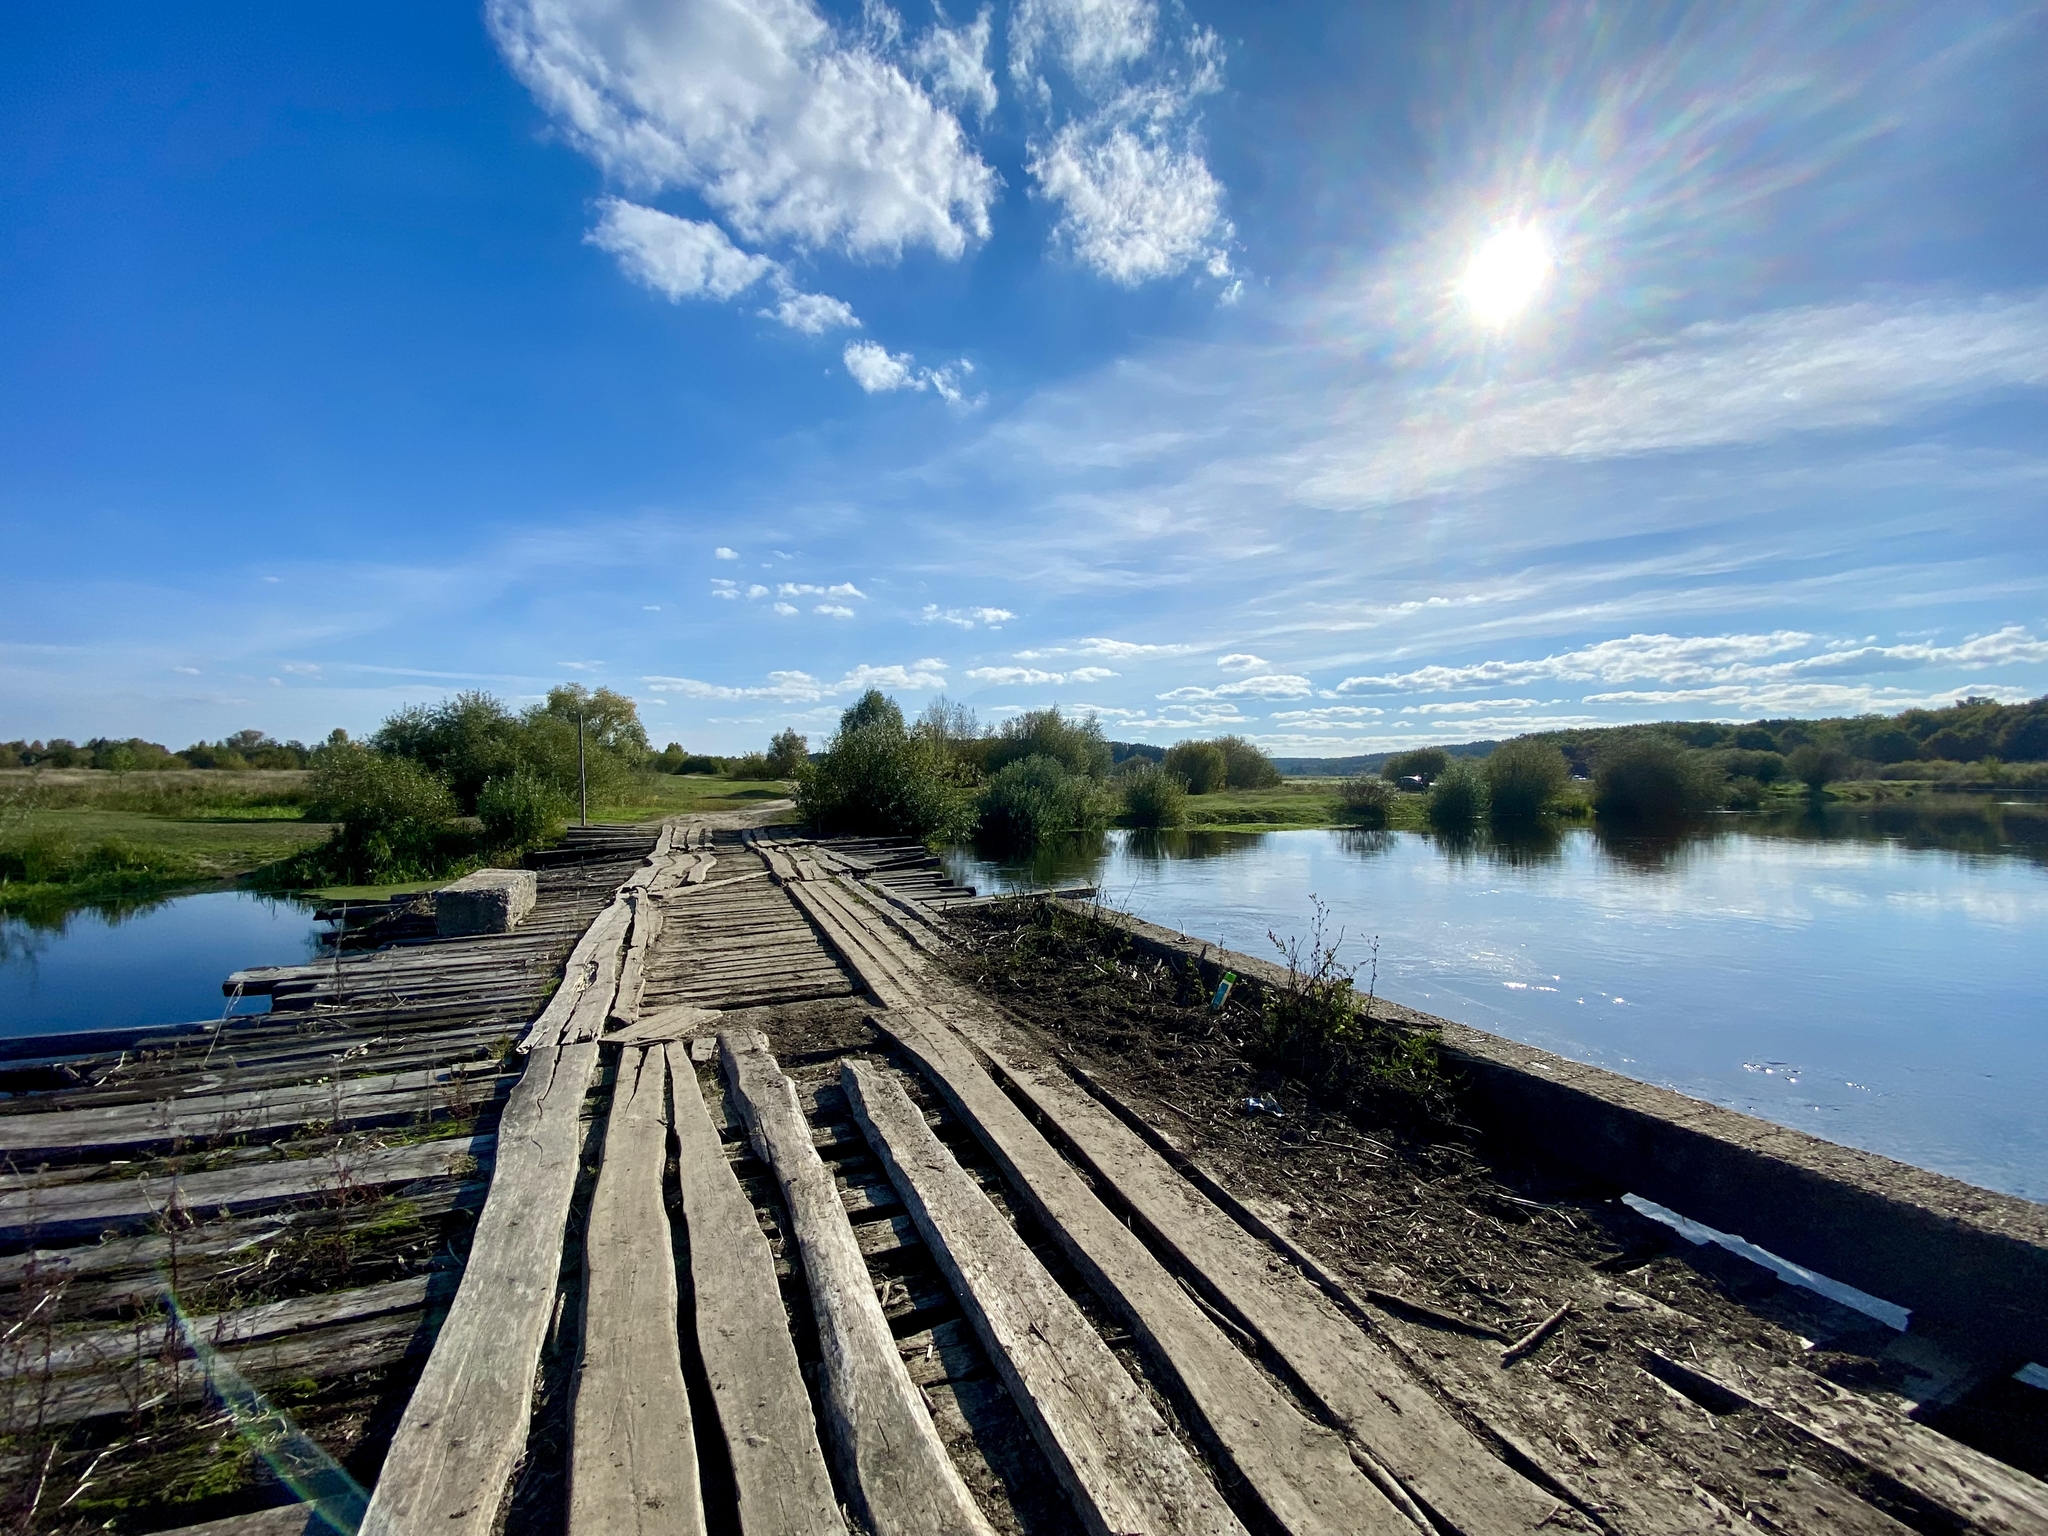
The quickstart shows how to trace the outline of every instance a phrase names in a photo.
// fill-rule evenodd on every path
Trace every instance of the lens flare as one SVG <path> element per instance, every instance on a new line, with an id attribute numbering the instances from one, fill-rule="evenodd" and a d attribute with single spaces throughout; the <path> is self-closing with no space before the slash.
<path id="1" fill-rule="evenodd" d="M 1457 290 L 1468 311 L 1480 324 L 1494 328 L 1504 327 L 1523 313 L 1546 285 L 1555 264 L 1549 245 L 1540 232 L 1528 225 L 1509 225 L 1488 238 L 1472 256 Z"/>

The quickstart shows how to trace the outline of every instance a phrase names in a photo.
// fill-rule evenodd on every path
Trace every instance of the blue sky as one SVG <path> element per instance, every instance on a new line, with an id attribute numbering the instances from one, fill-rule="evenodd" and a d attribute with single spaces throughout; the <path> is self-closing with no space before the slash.
<path id="1" fill-rule="evenodd" d="M 1159 741 L 1232 729 L 1288 753 L 1337 753 L 1586 722 L 1849 712 L 2048 689 L 2048 14 L 2041 5 L 1223 5 L 1136 0 L 821 6 L 809 0 L 495 0 L 475 6 L 10 6 L 0 37 L 0 736 L 144 734 L 176 745 L 251 725 L 306 738 L 471 686 L 522 702 L 565 680 L 633 693 L 656 740 L 735 751 L 792 722 L 815 738 L 870 683 L 917 707 L 941 691 L 992 719 L 1046 702 L 1099 711 L 1111 735 Z"/>

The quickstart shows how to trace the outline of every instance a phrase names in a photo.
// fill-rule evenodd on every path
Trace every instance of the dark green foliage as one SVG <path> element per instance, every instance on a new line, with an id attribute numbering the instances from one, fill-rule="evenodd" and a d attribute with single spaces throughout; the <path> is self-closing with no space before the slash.
<path id="1" fill-rule="evenodd" d="M 1381 767 L 1381 776 L 1390 783 L 1411 777 L 1419 778 L 1426 784 L 1432 784 L 1450 765 L 1453 757 L 1442 748 L 1428 747 L 1391 754 Z"/>
<path id="2" fill-rule="evenodd" d="M 487 782 L 477 796 L 477 815 L 482 823 L 487 844 L 498 851 L 521 852 L 553 842 L 560 836 L 570 807 L 567 798 L 555 785 L 522 767 Z"/>
<path id="3" fill-rule="evenodd" d="M 1233 790 L 1251 790 L 1275 788 L 1281 783 L 1282 777 L 1277 767 L 1265 752 L 1238 736 L 1231 735 L 1215 739 L 1213 745 L 1223 754 L 1226 764 L 1226 785 Z"/>
<path id="4" fill-rule="evenodd" d="M 1027 712 L 1004 722 L 989 747 L 985 763 L 986 772 L 997 773 L 1008 764 L 1034 757 L 1048 757 L 1058 762 L 1071 774 L 1090 779 L 1106 778 L 1112 764 L 1112 753 L 1095 716 L 1080 721 L 1066 716 L 1056 707 Z"/>
<path id="5" fill-rule="evenodd" d="M 1497 825 L 1527 825 L 1534 822 L 1562 795 L 1570 779 L 1569 767 L 1561 751 L 1553 746 L 1527 737 L 1506 743 L 1483 761 L 1490 819 Z"/>
<path id="6" fill-rule="evenodd" d="M 603 687 L 590 691 L 578 683 L 553 687 L 536 712 L 573 728 L 581 717 L 587 745 L 615 756 L 631 766 L 638 766 L 648 753 L 649 743 L 632 698 Z"/>
<path id="7" fill-rule="evenodd" d="M 1909 732 L 1895 726 L 1887 726 L 1863 733 L 1853 744 L 1857 755 L 1870 761 L 1882 764 L 1893 764 L 1911 760 L 1918 754 L 1919 746 Z"/>
<path id="8" fill-rule="evenodd" d="M 553 786 L 566 799 L 579 794 L 577 711 L 584 711 L 584 773 L 592 802 L 615 799 L 630 782 L 633 770 L 647 755 L 647 743 L 632 700 L 605 688 L 591 692 L 569 685 L 551 690 L 546 701 L 516 716 L 494 697 L 480 691 L 459 693 L 435 706 L 411 706 L 390 716 L 371 741 L 381 752 L 414 762 L 446 783 L 463 812 L 475 812 L 483 785 L 519 769 Z"/>
<path id="9" fill-rule="evenodd" d="M 1057 758 L 1042 755 L 1011 762 L 998 770 L 978 799 L 976 839 L 994 848 L 1025 849 L 1058 834 L 1100 827 L 1108 821 L 1107 796 L 1097 781 L 1072 771 Z"/>
<path id="10" fill-rule="evenodd" d="M 1191 740 L 1178 743 L 1165 752 L 1161 765 L 1164 771 L 1179 778 L 1193 795 L 1204 795 L 1226 788 L 1228 781 L 1228 758 L 1214 742 Z"/>
<path id="11" fill-rule="evenodd" d="M 1441 831 L 1458 831 L 1472 828 L 1487 816 L 1488 808 L 1488 784 L 1484 770 L 1467 759 L 1454 759 L 1435 778 L 1430 790 L 1426 814 L 1431 825 Z"/>
<path id="12" fill-rule="evenodd" d="M 1344 817 L 1364 827 L 1382 828 L 1387 825 L 1394 793 L 1384 780 L 1361 774 L 1345 779 L 1338 792 Z"/>
<path id="13" fill-rule="evenodd" d="M 1786 760 L 1786 770 L 1792 778 L 1806 785 L 1810 791 L 1817 793 L 1828 783 L 1845 778 L 1853 771 L 1854 763 L 1845 752 L 1836 747 L 1807 744 L 1794 750 Z"/>
<path id="14" fill-rule="evenodd" d="M 776 770 L 774 764 L 768 755 L 760 752 L 753 752 L 740 757 L 723 760 L 721 771 L 725 776 L 737 781 L 763 782 L 783 777 Z"/>
<path id="15" fill-rule="evenodd" d="M 331 879 L 366 882 L 420 878 L 437 872 L 437 843 L 457 807 L 445 783 L 411 759 L 351 745 L 327 751 L 315 773 L 309 814 L 315 819 L 339 823 L 329 843 L 315 850 Z"/>
<path id="16" fill-rule="evenodd" d="M 1117 782 L 1123 797 L 1123 820 L 1128 826 L 1152 829 L 1174 828 L 1183 824 L 1186 813 L 1186 787 L 1183 781 L 1156 762 L 1143 758 L 1128 760 L 1133 764 L 1118 775 Z"/>
<path id="17" fill-rule="evenodd" d="M 1603 753 L 1597 766 L 1593 802 L 1597 814 L 1607 820 L 1634 823 L 1665 823 L 1710 812 L 1721 803 L 1725 777 L 1710 755 L 1689 751 L 1671 738 L 1651 733 L 1623 738 L 1612 750 Z"/>
<path id="18" fill-rule="evenodd" d="M 691 774 L 715 774 L 721 771 L 721 760 L 715 757 L 687 752 L 679 743 L 671 742 L 662 751 L 651 756 L 647 766 L 658 772 L 680 775 Z"/>
<path id="19" fill-rule="evenodd" d="M 778 779 L 794 779 L 808 763 L 808 740 L 791 727 L 773 736 L 767 756 L 768 777 Z"/>
<path id="20" fill-rule="evenodd" d="M 817 762 L 807 764 L 797 784 L 797 805 L 804 822 L 820 833 L 909 837 L 927 841 L 950 840 L 964 834 L 971 822 L 970 800 L 942 743 L 906 731 L 901 709 L 879 692 L 871 691 L 842 715 L 839 729 Z"/>
<path id="21" fill-rule="evenodd" d="M 1119 766 L 1128 761 L 1140 761 L 1158 763 L 1163 758 L 1165 749 L 1151 744 L 1111 741 L 1113 765 Z"/>
<path id="22" fill-rule="evenodd" d="M 444 781 L 462 808 L 475 810 L 483 785 L 518 768 L 524 759 L 521 722 L 498 699 L 482 691 L 462 691 L 436 705 L 406 706 L 388 717 L 370 742 L 379 752 L 409 760 Z"/>
<path id="23" fill-rule="evenodd" d="M 1744 777 L 1765 785 L 1775 782 L 1785 773 L 1786 759 L 1775 751 L 1734 749 L 1717 753 L 1716 760 L 1723 772 L 1732 778 Z"/>

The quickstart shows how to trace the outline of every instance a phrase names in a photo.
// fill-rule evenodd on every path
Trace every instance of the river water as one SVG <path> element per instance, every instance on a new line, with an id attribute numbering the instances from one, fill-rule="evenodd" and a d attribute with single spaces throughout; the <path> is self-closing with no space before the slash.
<path id="1" fill-rule="evenodd" d="M 1446 842 L 1426 834 L 1346 832 L 1109 834 L 1006 865 L 957 849 L 948 858 L 956 879 L 985 891 L 1080 879 L 1097 883 L 1105 900 L 1138 916 L 1250 954 L 1280 958 L 1269 936 L 1307 939 L 1319 897 L 1363 988 L 1371 982 L 1376 940 L 1378 992 L 1403 1003 L 1741 1111 L 2035 1200 L 2048 1200 L 2048 818 L 2039 806 L 1950 806 L 1782 819 L 1730 818 L 1692 836 L 1620 839 L 1587 828 L 1520 843 Z"/>
<path id="2" fill-rule="evenodd" d="M 2048 1200 L 2048 807 L 1976 804 L 1831 810 L 1823 817 L 1731 818 L 1690 836 L 1629 839 L 1581 828 L 1523 843 L 1451 842 L 1416 833 L 1112 834 L 1047 850 L 1030 863 L 998 863 L 961 849 L 947 855 L 956 877 L 985 891 L 1073 880 L 1096 882 L 1107 900 L 1148 919 L 1251 954 L 1275 955 L 1268 937 L 1306 938 L 1320 897 L 1363 986 L 1371 980 L 1375 938 L 1379 992 L 1404 1003 L 1742 1111 L 2036 1200 Z M 300 963 L 318 952 L 311 903 L 216 890 L 117 914 L 79 912 L 42 928 L 0 919 L 0 1036 L 197 1020 L 221 1015 L 223 977 L 248 965 Z"/>

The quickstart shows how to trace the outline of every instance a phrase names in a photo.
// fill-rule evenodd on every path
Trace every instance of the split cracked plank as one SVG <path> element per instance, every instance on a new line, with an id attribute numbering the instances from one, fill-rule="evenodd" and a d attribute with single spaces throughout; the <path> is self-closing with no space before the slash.
<path id="1" fill-rule="evenodd" d="M 491 1530 L 527 1437 L 534 1384 L 555 1296 L 561 1248 L 579 1166 L 581 1106 L 598 1056 L 596 1044 L 535 1049 L 500 1121 L 500 1158 L 454 1303 L 394 1436 L 361 1529 L 365 1536 L 483 1536 Z"/>
<path id="2" fill-rule="evenodd" d="M 1471 1536 L 1536 1531 L 1557 1516 L 1561 1503 L 1496 1458 L 1378 1343 L 1341 1312 L 1305 1278 L 1204 1196 L 1119 1119 L 1058 1068 L 1043 1065 L 1016 1032 L 980 1008 L 948 1008 L 954 1026 L 997 1064 L 1021 1096 L 1069 1141 L 1100 1186 L 1112 1189 L 1218 1307 L 1266 1344 L 1325 1411 L 1426 1504 Z"/>
<path id="3" fill-rule="evenodd" d="M 519 1049 L 526 1052 L 560 1045 L 579 1024 L 579 1016 L 590 1012 L 588 993 L 602 989 L 603 995 L 597 1006 L 607 1012 L 616 982 L 620 947 L 625 941 L 631 913 L 631 898 L 622 893 L 596 916 L 572 950 L 564 965 L 561 983 L 522 1041 Z M 590 1037 L 601 1031 L 603 1013 L 598 1014 L 598 1028 Z"/>
<path id="4" fill-rule="evenodd" d="M 1065 1254 L 1181 1387 L 1213 1441 L 1278 1524 L 1294 1536 L 1414 1533 L 1411 1523 L 1355 1465 L 1338 1434 L 1305 1418 L 1195 1303 L 1138 1238 L 1104 1206 L 1077 1173 L 983 1071 L 962 1040 L 929 1015 L 905 1007 L 873 1016 L 915 1060 L 952 1109 L 974 1132 Z"/>
<path id="5" fill-rule="evenodd" d="M 847 1061 L 841 1081 L 865 1131 L 1047 1458 L 1094 1536 L 1139 1532 L 1243 1536 L 1243 1527 L 1206 1475 L 1086 1319 L 1000 1212 L 938 1140 L 900 1085 L 873 1066 Z"/>
<path id="6" fill-rule="evenodd" d="M 187 1175 L 161 1174 L 0 1191 L 0 1241 L 56 1241 L 145 1225 L 174 1208 L 203 1219 L 217 1212 L 238 1213 L 283 1205 L 309 1198 L 445 1176 L 492 1161 L 496 1137 L 484 1135 L 294 1159 L 281 1158 L 215 1171 Z"/>
<path id="7" fill-rule="evenodd" d="M 664 1057 L 659 1049 L 627 1048 L 620 1059 L 598 1177 L 586 1227 L 582 1346 L 574 1393 L 567 1526 L 570 1536 L 702 1536 L 704 1519 L 692 1424 L 678 1337 L 678 1289 L 662 1185 L 667 1153 L 667 1089 Z"/>
<path id="8" fill-rule="evenodd" d="M 630 934 L 620 968 L 616 994 L 609 1006 L 609 1019 L 619 1024 L 629 1024 L 637 1020 L 646 974 L 646 959 L 663 928 L 664 912 L 660 903 L 650 898 L 643 898 L 635 902 Z"/>
<path id="9" fill-rule="evenodd" d="M 726 1070 L 759 1156 L 773 1168 L 783 1193 L 817 1318 L 824 1369 L 824 1403 L 845 1485 L 876 1536 L 994 1536 L 940 1441 L 921 1394 L 908 1378 L 834 1183 L 814 1147 L 790 1080 L 780 1071 L 758 1031 L 724 1031 L 719 1037 Z"/>
<path id="10" fill-rule="evenodd" d="M 1790 1366 L 1754 1366 L 1707 1346 L 1695 1345 L 1687 1361 L 1654 1349 L 1645 1350 L 1654 1374 L 1702 1383 L 1765 1412 L 1975 1526 L 1999 1536 L 2040 1536 L 2048 1531 L 2048 1485 L 1808 1371 Z"/>
<path id="11" fill-rule="evenodd" d="M 697 1342 L 733 1473 L 741 1530 L 752 1536 L 846 1536 L 777 1285 L 774 1258 L 749 1200 L 737 1182 L 703 1098 L 686 1045 L 665 1046 L 678 1151 L 681 1201 L 688 1235 Z"/>

